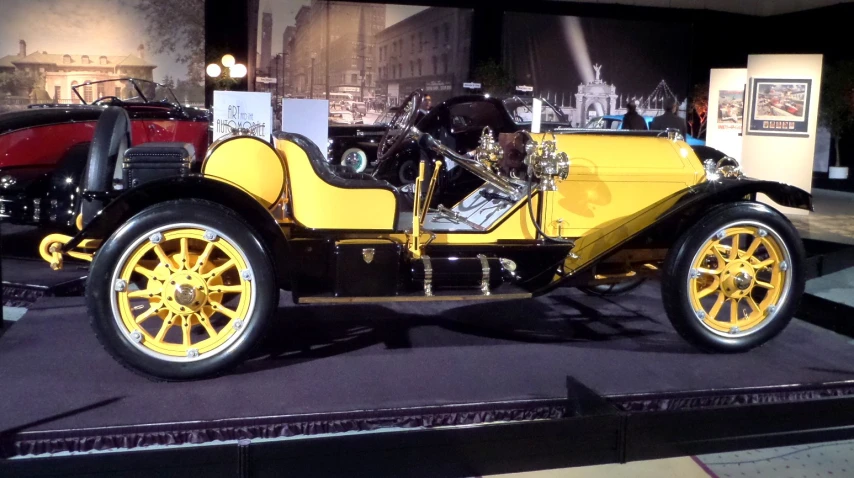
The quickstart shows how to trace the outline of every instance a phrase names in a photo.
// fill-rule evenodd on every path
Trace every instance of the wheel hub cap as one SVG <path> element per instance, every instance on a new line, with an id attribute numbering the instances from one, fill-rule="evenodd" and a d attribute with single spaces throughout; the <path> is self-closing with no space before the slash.
<path id="1" fill-rule="evenodd" d="M 198 273 L 186 271 L 181 271 L 170 276 L 163 289 L 163 302 L 170 310 L 179 315 L 184 315 L 196 312 L 204 306 L 208 300 L 208 289 L 205 281 Z"/>
<path id="2" fill-rule="evenodd" d="M 737 274 L 733 279 L 736 287 L 740 290 L 745 290 L 749 288 L 752 283 L 752 277 L 746 272 L 742 271 Z"/>
<path id="3" fill-rule="evenodd" d="M 196 295 L 195 289 L 191 285 L 187 284 L 182 284 L 177 286 L 175 292 L 175 301 L 179 304 L 185 306 L 191 305 L 195 301 Z"/>
<path id="4" fill-rule="evenodd" d="M 750 264 L 745 261 L 732 261 L 726 268 L 722 274 L 722 288 L 724 293 L 727 297 L 736 299 L 746 297 L 754 285 L 754 271 Z"/>

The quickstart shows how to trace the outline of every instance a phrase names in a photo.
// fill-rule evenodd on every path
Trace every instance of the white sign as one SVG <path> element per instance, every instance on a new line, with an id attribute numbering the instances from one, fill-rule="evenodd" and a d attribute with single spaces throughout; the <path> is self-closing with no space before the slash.
<path id="1" fill-rule="evenodd" d="M 543 101 L 536 97 L 533 101 L 533 116 L 531 126 L 531 131 L 534 135 L 541 132 L 542 110 Z"/>
<path id="2" fill-rule="evenodd" d="M 342 86 L 344 87 L 339 87 L 339 91 L 344 92 L 355 92 L 357 93 L 361 91 L 360 87 L 356 87 Z"/>
<path id="3" fill-rule="evenodd" d="M 450 83 L 441 81 L 431 81 L 426 83 L 425 91 L 452 91 L 452 86 Z"/>
<path id="4" fill-rule="evenodd" d="M 525 92 L 533 92 L 533 87 L 531 86 L 522 85 L 520 86 L 516 86 L 516 90 L 518 91 Z"/>
<path id="5" fill-rule="evenodd" d="M 465 82 L 467 83 L 463 83 L 463 87 L 467 89 L 479 89 L 482 87 L 481 83 L 471 82 Z"/>
<path id="6" fill-rule="evenodd" d="M 244 128 L 252 130 L 254 135 L 266 141 L 270 141 L 273 123 L 272 118 L 271 93 L 258 92 L 214 91 L 213 116 L 214 124 L 213 141 L 231 132 L 233 128 Z"/>
<path id="7" fill-rule="evenodd" d="M 274 84 L 278 82 L 277 78 L 269 77 L 256 77 L 256 81 L 257 83 L 268 84 Z"/>
<path id="8" fill-rule="evenodd" d="M 281 130 L 288 133 L 296 133 L 306 137 L 318 146 L 318 147 L 326 159 L 328 151 L 329 101 L 322 99 L 282 99 L 282 123 Z"/>

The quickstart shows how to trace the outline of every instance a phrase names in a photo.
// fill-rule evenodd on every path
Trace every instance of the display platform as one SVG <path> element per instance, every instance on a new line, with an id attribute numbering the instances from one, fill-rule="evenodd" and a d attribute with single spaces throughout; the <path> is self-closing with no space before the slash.
<path id="1" fill-rule="evenodd" d="M 2 290 L 2 304 L 7 306 L 22 307 L 28 306 L 41 297 L 62 297 L 82 295 L 88 273 L 88 265 L 84 263 L 70 263 L 60 271 L 52 271 L 43 260 L 26 258 L 4 258 L 0 259 L 0 268 L 3 272 Z"/>
<path id="2" fill-rule="evenodd" d="M 847 338 L 796 319 L 777 340 L 744 355 L 701 354 L 677 336 L 663 314 L 657 283 L 651 283 L 620 299 L 595 298 L 567 288 L 535 300 L 493 303 L 413 304 L 342 306 L 293 306 L 289 296 L 283 296 L 277 326 L 263 351 L 232 374 L 211 380 L 180 383 L 154 383 L 123 369 L 104 352 L 90 330 L 81 298 L 41 298 L 0 340 L 0 444 L 4 458 L 0 465 L 23 473 L 29 465 L 51 470 L 82 453 L 98 470 L 112 462 L 111 473 L 120 473 L 133 457 L 192 455 L 208 464 L 223 461 L 270 467 L 289 456 L 299 462 L 318 453 L 354 453 L 364 458 L 402 447 L 419 459 L 465 440 L 474 455 L 445 457 L 445 465 L 462 460 L 482 472 L 500 463 L 516 470 L 643 459 L 744 446 L 744 437 L 772 434 L 785 442 L 816 439 L 813 425 L 833 416 L 831 437 L 854 435 L 846 426 L 854 424 L 854 347 Z M 113 460 L 105 451 L 121 451 L 125 461 Z M 578 396 L 587 396 L 594 405 L 581 405 Z M 707 421 L 705 428 L 691 426 L 692 420 Z M 582 440 L 585 450 L 571 449 Z"/>
<path id="3" fill-rule="evenodd" d="M 2 277 L 2 306 L 27 307 L 40 297 L 58 297 L 79 295 L 83 292 L 89 264 L 81 261 L 68 262 L 62 271 L 54 271 L 38 256 L 38 245 L 43 237 L 51 232 L 32 227 L 3 223 L 0 229 L 0 250 L 2 254 L 0 261 L 0 277 Z"/>

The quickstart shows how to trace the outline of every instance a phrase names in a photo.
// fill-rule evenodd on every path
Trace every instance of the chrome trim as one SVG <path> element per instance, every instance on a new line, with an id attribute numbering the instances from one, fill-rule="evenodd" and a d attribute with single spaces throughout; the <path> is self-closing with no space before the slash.
<path id="1" fill-rule="evenodd" d="M 490 269 L 487 257 L 481 253 L 476 256 L 480 261 L 482 269 L 481 293 L 486 296 L 491 295 L 489 285 Z"/>
<path id="2" fill-rule="evenodd" d="M 433 271 L 430 257 L 426 255 L 422 255 L 421 260 L 423 264 L 424 270 L 424 292 L 425 296 L 433 296 L 432 281 L 432 275 Z"/>
<path id="3" fill-rule="evenodd" d="M 562 181 L 567 179 L 571 163 L 568 156 L 565 152 L 558 152 L 556 137 L 552 131 L 552 139 L 546 141 L 544 133 L 541 144 L 533 140 L 529 141 L 525 147 L 526 156 L 524 162 L 529 168 L 529 175 L 532 174 L 539 179 L 539 190 L 544 191 L 557 191 L 557 181 Z"/>
<path id="4" fill-rule="evenodd" d="M 477 231 L 486 231 L 487 228 L 471 221 L 466 218 L 462 217 L 460 213 L 440 204 L 437 210 L 440 216 L 456 224 L 463 224 Z"/>
<path id="5" fill-rule="evenodd" d="M 362 256 L 365 263 L 368 264 L 372 263 L 373 260 L 375 256 L 375 248 L 365 248 L 363 249 L 362 250 Z"/>
<path id="6" fill-rule="evenodd" d="M 477 160 L 460 154 L 444 145 L 427 133 L 423 133 L 415 127 L 411 127 L 407 134 L 410 138 L 420 143 L 423 137 L 427 148 L 447 158 L 449 158 L 468 171 L 483 180 L 487 182 L 497 189 L 511 197 L 515 201 L 522 199 L 523 195 L 513 184 L 505 178 L 498 176 Z"/>

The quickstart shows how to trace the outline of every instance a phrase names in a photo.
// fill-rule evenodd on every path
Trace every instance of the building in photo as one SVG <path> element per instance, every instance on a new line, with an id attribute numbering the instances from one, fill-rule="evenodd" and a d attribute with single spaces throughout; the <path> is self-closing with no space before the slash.
<path id="1" fill-rule="evenodd" d="M 472 14 L 470 10 L 451 8 L 428 8 L 380 32 L 377 36 L 377 46 L 379 50 L 379 75 L 378 88 L 382 95 L 387 95 L 389 105 L 396 104 L 413 90 L 420 88 L 430 95 L 434 104 L 455 95 L 463 94 L 462 83 L 468 80 L 470 56 Z"/>
<path id="2" fill-rule="evenodd" d="M 262 32 L 260 58 L 259 69 L 263 76 L 267 76 L 272 53 L 272 42 L 273 16 L 271 12 L 265 11 L 262 15 L 262 23 L 261 21 Z"/>
<path id="3" fill-rule="evenodd" d="M 335 2 L 328 5 L 322 1 L 313 1 L 310 7 L 302 7 L 296 14 L 289 74 L 289 85 L 292 93 L 301 96 L 325 97 L 328 82 L 329 93 L 348 94 L 354 99 L 373 98 L 376 82 L 376 53 L 375 36 L 383 29 L 386 20 L 385 5 L 347 2 Z M 313 78 L 313 91 L 308 87 Z M 331 28 L 327 31 L 327 20 Z M 329 54 L 327 72 L 327 50 Z M 331 48 L 326 48 L 327 40 Z"/>
<path id="4" fill-rule="evenodd" d="M 116 55 L 95 52 L 90 54 L 50 53 L 43 51 L 28 52 L 26 40 L 19 41 L 19 51 L 17 55 L 8 55 L 0 58 L 0 72 L 23 72 L 34 78 L 32 91 L 21 93 L 38 97 L 39 103 L 49 99 L 57 103 L 79 103 L 79 99 L 72 91 L 72 87 L 89 82 L 130 77 L 142 79 L 153 80 L 155 65 L 145 60 L 145 45 L 140 44 L 135 54 Z M 109 84 L 101 84 L 86 87 L 81 91 L 87 103 L 99 97 L 109 95 L 122 96 L 114 91 L 105 91 Z M 124 85 L 116 82 L 116 87 L 120 89 Z"/>

